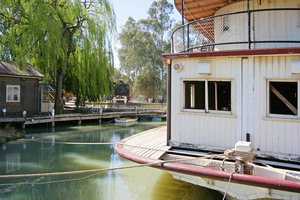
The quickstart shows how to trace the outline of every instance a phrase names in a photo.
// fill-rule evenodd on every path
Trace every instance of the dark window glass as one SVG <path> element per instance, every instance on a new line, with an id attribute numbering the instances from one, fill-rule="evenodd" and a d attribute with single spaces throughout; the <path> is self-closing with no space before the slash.
<path id="1" fill-rule="evenodd" d="M 188 109 L 205 109 L 205 81 L 184 81 L 185 93 L 185 108 Z"/>
<path id="2" fill-rule="evenodd" d="M 231 82 L 229 81 L 209 81 L 208 84 L 208 96 L 209 110 L 229 111 L 231 111 Z"/>
<path id="3" fill-rule="evenodd" d="M 297 93 L 298 89 L 297 86 L 297 82 L 270 82 L 269 85 L 269 92 L 270 90 L 269 97 L 269 105 L 270 113 L 273 114 L 297 115 L 297 99 L 298 94 Z"/>

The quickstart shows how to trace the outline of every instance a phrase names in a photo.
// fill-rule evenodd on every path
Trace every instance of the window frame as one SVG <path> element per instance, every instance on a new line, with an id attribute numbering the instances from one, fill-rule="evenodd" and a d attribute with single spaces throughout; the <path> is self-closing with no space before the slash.
<path id="1" fill-rule="evenodd" d="M 6 85 L 6 102 L 9 103 L 16 103 L 20 102 L 20 85 Z M 14 100 L 13 97 L 12 100 L 9 100 L 8 98 L 9 94 L 8 89 L 11 88 L 12 88 L 12 97 L 14 96 L 14 88 L 18 88 L 18 94 L 17 92 L 18 98 L 18 100 Z"/>
<path id="2" fill-rule="evenodd" d="M 221 114 L 232 115 L 233 113 L 233 79 L 231 78 L 215 78 L 195 79 L 191 78 L 191 79 L 186 78 L 181 80 L 183 91 L 179 94 L 184 94 L 182 95 L 181 96 L 181 107 L 183 112 L 198 113 L 217 114 Z M 213 81 L 218 82 L 230 82 L 230 100 L 231 104 L 230 109 L 229 111 L 219 110 L 210 110 L 209 107 L 209 101 L 208 97 L 209 97 L 208 91 L 209 91 L 208 87 L 208 83 Z M 185 107 L 186 104 L 185 99 L 185 81 L 204 81 L 205 83 L 205 89 L 204 87 L 205 93 L 205 107 L 204 109 L 186 108 Z"/>
<path id="3" fill-rule="evenodd" d="M 267 79 L 266 94 L 267 98 L 266 99 L 266 116 L 269 118 L 274 118 L 291 119 L 300 119 L 300 111 L 299 113 L 300 99 L 299 95 L 300 93 L 300 79 Z M 278 114 L 270 113 L 270 82 L 292 82 L 297 83 L 297 113 L 296 115 L 286 114 Z"/>

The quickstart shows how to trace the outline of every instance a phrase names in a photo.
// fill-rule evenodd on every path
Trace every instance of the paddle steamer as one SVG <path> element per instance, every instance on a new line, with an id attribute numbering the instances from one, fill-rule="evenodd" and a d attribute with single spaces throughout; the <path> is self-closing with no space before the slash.
<path id="1" fill-rule="evenodd" d="M 227 198 L 244 199 L 257 199 L 261 198 L 282 199 L 300 199 L 300 108 L 300 0 L 174 0 L 175 6 L 187 22 L 172 33 L 172 52 L 168 54 L 163 54 L 162 58 L 168 70 L 168 117 L 165 144 L 155 148 L 173 149 L 160 154 L 152 149 L 147 153 L 138 153 L 125 145 L 129 140 L 128 138 L 115 147 L 118 153 L 127 158 L 140 163 L 147 163 L 172 160 L 172 162 L 153 165 L 156 167 L 168 170 L 177 178 L 195 184 L 214 189 L 226 194 Z M 199 156 L 203 159 L 191 160 Z M 174 163 L 173 159 L 178 159 L 178 163 Z"/>

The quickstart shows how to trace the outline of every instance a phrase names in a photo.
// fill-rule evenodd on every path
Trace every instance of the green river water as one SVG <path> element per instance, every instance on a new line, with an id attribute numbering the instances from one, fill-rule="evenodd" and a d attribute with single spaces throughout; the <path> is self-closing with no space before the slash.
<path id="1" fill-rule="evenodd" d="M 98 125 L 66 126 L 60 126 L 53 128 L 33 128 L 26 130 L 26 134 L 32 138 L 31 141 L 18 140 L 1 146 L 0 153 L 0 175 L 57 172 L 96 169 L 102 169 L 137 164 L 120 157 L 114 150 L 114 145 L 93 145 L 71 144 L 60 144 L 55 142 L 97 143 L 112 142 L 117 142 L 126 137 L 165 124 L 160 122 L 140 122 L 130 126 L 118 125 L 113 123 Z M 217 192 L 186 183 L 175 179 L 167 172 L 149 167 L 126 169 L 90 174 L 81 174 L 57 176 L 28 177 L 24 178 L 0 178 L 0 199 L 11 199 L 16 200 L 30 199 L 34 200 L 39 199 L 52 199 L 57 200 L 74 199 L 91 200 L 95 199 L 112 200 L 167 200 L 184 199 L 188 200 L 199 199 L 222 199 L 222 195 Z M 46 141 L 46 143 L 39 141 Z"/>

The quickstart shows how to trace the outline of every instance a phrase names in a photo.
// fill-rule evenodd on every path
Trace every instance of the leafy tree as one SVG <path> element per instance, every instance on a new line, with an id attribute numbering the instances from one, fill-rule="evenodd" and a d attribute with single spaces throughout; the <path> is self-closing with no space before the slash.
<path id="1" fill-rule="evenodd" d="M 170 38 L 169 36 L 169 32 L 172 27 L 173 20 L 171 20 L 170 15 L 172 14 L 173 10 L 173 5 L 171 4 L 166 0 L 161 0 L 157 2 L 156 1 L 154 2 L 153 3 L 148 11 L 149 16 L 148 19 L 143 21 L 143 23 L 147 26 L 148 30 L 154 33 L 156 33 L 155 35 L 156 39 L 154 41 L 161 54 L 165 52 L 170 52 L 171 47 L 169 42 Z M 160 69 L 161 77 L 161 96 L 165 96 L 163 90 L 165 81 L 164 80 L 164 76 L 166 72 L 165 67 L 163 64 L 162 60 L 160 59 L 158 63 Z"/>
<path id="2" fill-rule="evenodd" d="M 134 82 L 134 92 L 146 95 L 147 93 L 147 98 L 155 98 L 160 90 L 160 95 L 165 96 L 166 92 L 165 86 L 166 84 L 166 71 L 161 58 L 161 54 L 165 52 L 170 52 L 170 37 L 169 33 L 172 25 L 172 21 L 170 15 L 172 12 L 173 8 L 172 4 L 168 3 L 167 0 L 159 0 L 158 2 L 154 1 L 148 11 L 149 17 L 146 19 L 142 19 L 137 22 L 130 17 L 119 35 L 122 47 L 119 51 L 119 57 L 122 71 L 126 73 Z M 148 87 L 145 83 L 144 78 L 155 80 L 150 84 L 155 84 Z M 142 88 L 147 88 L 152 90 L 152 92 L 147 92 Z"/>
<path id="3" fill-rule="evenodd" d="M 145 97 L 154 99 L 155 98 L 155 94 L 157 90 L 157 85 L 158 85 L 160 80 L 159 73 L 156 73 L 158 72 L 153 69 L 155 68 L 151 68 L 147 67 L 149 68 L 144 68 L 141 72 L 135 79 L 133 89 L 134 91 L 138 91 L 139 93 L 140 94 L 145 96 Z"/>
<path id="4" fill-rule="evenodd" d="M 62 92 L 63 84 L 66 84 L 65 88 L 69 91 L 86 96 L 92 99 L 96 99 L 101 94 L 105 94 L 109 93 L 112 86 L 112 75 L 113 73 L 112 50 L 110 49 L 109 36 L 115 28 L 115 15 L 108 0 L 0 0 L 0 19 L 2 25 L 0 29 L 1 53 L 1 59 L 4 59 L 19 62 L 30 62 L 45 74 L 48 80 L 56 83 L 56 96 L 55 109 L 57 113 L 61 113 L 63 108 Z"/>

